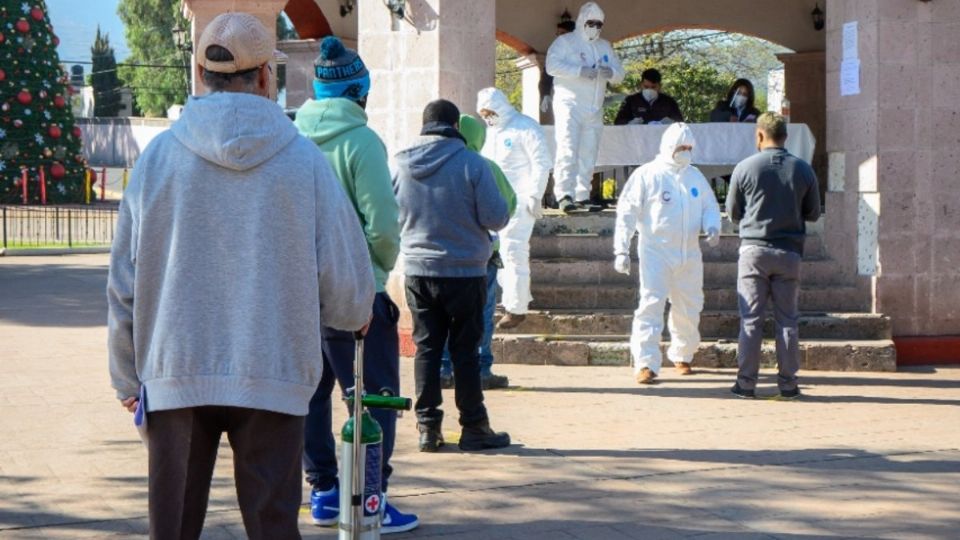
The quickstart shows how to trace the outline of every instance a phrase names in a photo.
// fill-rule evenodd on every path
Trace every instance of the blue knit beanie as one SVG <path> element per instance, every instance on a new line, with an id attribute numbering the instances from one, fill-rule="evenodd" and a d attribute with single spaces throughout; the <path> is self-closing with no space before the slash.
<path id="1" fill-rule="evenodd" d="M 357 52 L 344 46 L 339 38 L 332 36 L 328 36 L 323 39 L 320 46 L 320 54 L 314 62 L 315 74 L 315 79 L 313 83 L 316 99 L 342 97 L 356 101 L 360 101 L 369 93 L 370 81 L 369 73 Z"/>

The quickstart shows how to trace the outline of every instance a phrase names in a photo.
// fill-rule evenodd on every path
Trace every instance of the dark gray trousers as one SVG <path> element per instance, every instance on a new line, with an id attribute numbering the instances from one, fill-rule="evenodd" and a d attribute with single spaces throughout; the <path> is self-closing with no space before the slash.
<path id="1" fill-rule="evenodd" d="M 794 252 L 758 246 L 742 246 L 739 253 L 738 272 L 738 299 L 740 319 L 740 327 L 738 347 L 738 385 L 744 389 L 752 389 L 756 387 L 760 365 L 765 313 L 768 300 L 772 300 L 774 310 L 776 351 L 778 364 L 778 386 L 781 391 L 797 389 L 797 372 L 799 368 L 798 322 L 799 318 L 798 302 L 800 279 L 801 256 Z"/>
<path id="2" fill-rule="evenodd" d="M 214 467 L 221 434 L 226 431 L 233 452 L 235 481 L 239 506 L 247 536 L 251 539 L 300 539 L 298 520 L 302 494 L 300 482 L 301 458 L 303 446 L 304 417 L 246 408 L 214 406 L 199 407 L 149 412 L 147 433 L 149 461 L 149 512 L 150 538 L 156 540 L 196 539 L 200 537 L 206 512 Z"/>

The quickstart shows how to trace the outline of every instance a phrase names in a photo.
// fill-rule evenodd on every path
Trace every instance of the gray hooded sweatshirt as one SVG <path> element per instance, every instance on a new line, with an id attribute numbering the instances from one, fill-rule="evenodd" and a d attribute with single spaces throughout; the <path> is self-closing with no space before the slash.
<path id="1" fill-rule="evenodd" d="M 415 145 L 396 154 L 392 175 L 393 187 L 400 207 L 401 251 L 405 259 L 405 274 L 409 276 L 430 277 L 485 277 L 487 263 L 492 253 L 492 245 L 487 231 L 497 231 L 506 226 L 510 217 L 508 208 L 498 189 L 490 168 L 480 155 L 467 149 L 464 140 L 439 136 L 421 136 Z"/>
<path id="2" fill-rule="evenodd" d="M 258 96 L 238 93 L 216 93 L 189 100 L 179 121 L 152 142 L 138 160 L 122 202 L 112 249 L 107 291 L 110 375 L 119 399 L 136 395 L 143 384 L 147 411 L 211 405 L 243 407 L 304 416 L 321 375 L 320 325 L 354 331 L 368 322 L 376 287 L 364 236 L 352 206 L 324 156 L 313 143 L 302 137 L 276 104 Z"/>

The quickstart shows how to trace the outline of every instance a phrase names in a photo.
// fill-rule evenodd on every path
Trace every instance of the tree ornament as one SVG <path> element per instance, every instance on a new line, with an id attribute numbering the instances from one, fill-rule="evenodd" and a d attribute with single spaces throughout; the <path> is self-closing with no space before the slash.
<path id="1" fill-rule="evenodd" d="M 25 34 L 30 31 L 30 26 L 28 22 L 24 19 L 20 19 L 15 26 L 16 30 L 20 32 Z"/>
<path id="2" fill-rule="evenodd" d="M 55 107 L 60 108 L 64 108 L 66 103 L 64 98 L 63 96 L 58 94 L 54 97 L 53 102 Z M 1 81 L 3 79 L 1 78 L 0 78 Z"/>
<path id="3" fill-rule="evenodd" d="M 53 153 L 51 149 L 49 148 L 44 148 L 43 152 L 43 156 L 46 158 L 48 158 L 52 157 Z"/>
<path id="4" fill-rule="evenodd" d="M 63 165 L 56 161 L 50 168 L 51 176 L 55 179 L 61 179 L 65 176 L 66 171 Z"/>
<path id="5" fill-rule="evenodd" d="M 81 137 L 82 133 L 81 128 L 78 126 L 74 126 L 72 130 L 72 133 L 74 137 L 78 139 Z"/>
<path id="6" fill-rule="evenodd" d="M 22 120 L 18 119 L 15 119 L 13 122 L 14 127 L 16 128 L 20 128 L 24 125 L 23 124 Z"/>
<path id="7" fill-rule="evenodd" d="M 82 163 L 83 159 L 83 158 L 82 154 L 77 154 L 74 156 L 74 160 L 78 163 Z"/>
<path id="8" fill-rule="evenodd" d="M 29 105 L 32 101 L 32 96 L 27 89 L 23 89 L 18 93 L 17 98 L 18 102 L 23 105 Z"/>
<path id="9" fill-rule="evenodd" d="M 53 38 L 52 37 L 54 47 L 58 47 L 60 43 L 60 40 L 58 36 L 54 35 Z"/>
<path id="10" fill-rule="evenodd" d="M 41 89 L 38 94 L 41 99 L 46 99 L 48 95 L 46 91 L 42 89 Z"/>
<path id="11" fill-rule="evenodd" d="M 62 160 L 66 155 L 66 147 L 62 146 L 57 146 L 53 151 L 53 157 L 58 160 Z"/>
<path id="12" fill-rule="evenodd" d="M 44 16 L 43 11 L 37 6 L 35 6 L 31 9 L 30 14 L 33 19 L 37 21 L 42 21 Z"/>
<path id="13" fill-rule="evenodd" d="M 0 157 L 7 159 L 11 159 L 16 158 L 19 152 L 19 148 L 17 144 L 13 142 L 9 142 L 0 147 Z"/>
<path id="14" fill-rule="evenodd" d="M 50 136 L 56 139 L 56 138 L 60 138 L 61 134 L 61 129 L 58 125 L 54 125 L 49 128 L 48 132 Z"/>
<path id="15" fill-rule="evenodd" d="M 4 112 L 8 112 L 10 109 L 10 104 L 6 102 L 1 105 L 0 107 L 0 111 L 1 110 Z"/>
<path id="16" fill-rule="evenodd" d="M 0 81 L 4 81 L 6 78 L 6 74 L 5 70 L 1 69 L 0 70 Z"/>
<path id="17" fill-rule="evenodd" d="M 5 40 L 6 39 L 3 33 L 1 31 L 0 34 L 0 44 L 2 44 Z"/>

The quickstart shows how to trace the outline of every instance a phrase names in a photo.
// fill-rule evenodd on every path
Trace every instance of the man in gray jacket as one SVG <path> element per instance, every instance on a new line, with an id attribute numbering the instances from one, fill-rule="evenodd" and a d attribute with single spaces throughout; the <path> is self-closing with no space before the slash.
<path id="1" fill-rule="evenodd" d="M 488 232 L 503 229 L 510 217 L 507 206 L 497 187 L 490 168 L 481 156 L 467 149 L 464 139 L 457 129 L 460 113 L 454 104 L 445 100 L 435 100 L 424 109 L 421 136 L 414 146 L 396 154 L 392 180 L 400 209 L 401 249 L 405 262 L 406 296 L 413 318 L 413 336 L 417 349 L 415 360 L 416 399 L 415 407 L 420 433 L 420 451 L 435 452 L 442 445 L 441 424 L 443 419 L 440 370 L 444 345 L 448 342 L 454 373 L 456 402 L 462 427 L 459 445 L 462 451 L 504 447 L 510 444 L 509 434 L 492 432 L 483 400 L 478 353 L 483 331 L 483 309 L 486 292 L 486 266 L 493 250 Z"/>
<path id="2" fill-rule="evenodd" d="M 240 12 L 220 15 L 205 28 L 197 49 L 198 72 L 211 94 L 189 100 L 179 121 L 153 141 L 139 159 L 121 205 L 108 277 L 109 357 L 112 385 L 125 408 L 145 411 L 149 466 L 149 513 L 151 538 L 199 538 L 202 529 L 220 436 L 226 432 L 232 446 L 238 501 L 249 539 L 299 538 L 300 468 L 305 414 L 322 375 L 320 326 L 352 331 L 362 329 L 370 318 L 376 286 L 365 240 L 355 212 L 324 156 L 312 142 L 300 136 L 279 107 L 268 99 L 272 38 L 257 18 Z"/>
<path id="3" fill-rule="evenodd" d="M 753 399 L 758 376 L 765 310 L 768 299 L 773 300 L 776 328 L 776 349 L 778 364 L 778 385 L 781 397 L 795 400 L 800 394 L 796 374 L 799 369 L 798 337 L 800 270 L 807 221 L 816 221 L 821 213 L 817 178 L 810 165 L 785 150 L 784 146 L 787 136 L 787 123 L 782 115 L 767 112 L 758 117 L 756 134 L 759 153 L 742 161 L 734 169 L 726 202 L 727 212 L 733 221 L 740 224 L 739 233 L 741 240 L 738 268 L 738 295 L 741 322 L 738 349 L 738 378 L 731 391 L 741 397 Z"/>

